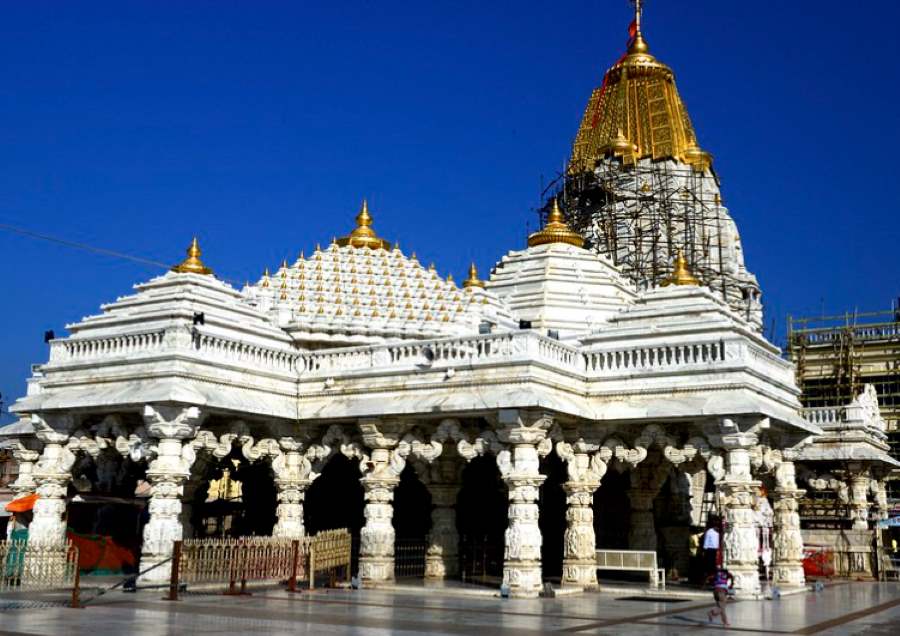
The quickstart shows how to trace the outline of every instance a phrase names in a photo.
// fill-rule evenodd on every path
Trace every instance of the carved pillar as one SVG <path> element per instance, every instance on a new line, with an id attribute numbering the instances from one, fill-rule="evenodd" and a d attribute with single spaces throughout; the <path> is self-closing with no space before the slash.
<path id="1" fill-rule="evenodd" d="M 63 445 L 70 439 L 68 434 L 59 430 L 65 428 L 65 422 L 52 428 L 43 420 L 38 418 L 36 422 L 36 434 L 39 440 L 44 443 L 44 448 L 32 472 L 38 498 L 34 505 L 32 522 L 29 527 L 28 538 L 30 544 L 36 546 L 63 546 L 66 540 L 66 524 L 65 520 L 67 489 L 72 476 L 71 470 L 76 458 L 74 454 Z"/>
<path id="2" fill-rule="evenodd" d="M 527 414 L 512 410 L 501 410 L 500 423 L 503 428 L 497 433 L 502 441 L 509 444 L 512 450 L 503 450 L 497 455 L 498 466 L 509 491 L 508 526 L 505 535 L 504 568 L 503 579 L 513 597 L 537 597 L 540 591 L 542 581 L 541 558 L 542 537 L 539 526 L 539 488 L 545 478 L 539 471 L 539 457 L 551 449 L 550 441 L 546 436 L 552 421 L 548 416 Z"/>
<path id="3" fill-rule="evenodd" d="M 37 485 L 35 481 L 33 472 L 35 464 L 40 457 L 41 453 L 37 451 L 26 448 L 21 442 L 17 442 L 15 447 L 12 451 L 13 458 L 16 460 L 18 468 L 18 475 L 16 480 L 8 486 L 15 494 L 17 498 L 36 491 Z"/>
<path id="4" fill-rule="evenodd" d="M 564 536 L 564 545 L 562 585 L 583 588 L 596 588 L 598 584 L 596 574 L 596 540 L 594 528 L 593 495 L 599 486 L 599 482 L 582 482 L 567 481 L 563 486 L 566 493 L 567 510 L 566 515 L 567 526 Z"/>
<path id="5" fill-rule="evenodd" d="M 774 584 L 782 586 L 803 586 L 805 579 L 802 562 L 803 556 L 803 541 L 800 526 L 799 501 L 806 492 L 797 488 L 793 461 L 785 459 L 776 467 L 776 487 L 774 493 L 774 502 L 773 577 Z M 793 458 L 789 451 L 784 451 L 784 456 Z"/>
<path id="6" fill-rule="evenodd" d="M 884 477 L 879 479 L 873 479 L 871 485 L 872 494 L 874 499 L 874 507 L 873 518 L 880 520 L 888 519 L 889 515 L 889 505 L 887 495 L 887 489 Z"/>
<path id="7" fill-rule="evenodd" d="M 596 567 L 596 539 L 594 530 L 593 497 L 607 468 L 606 462 L 602 460 L 599 453 L 593 452 L 599 450 L 599 445 L 587 442 L 579 436 L 573 443 L 557 442 L 556 453 L 566 464 L 568 481 L 562 484 L 567 497 L 567 509 L 566 514 L 567 526 L 564 536 L 564 545 L 562 579 L 561 584 L 568 587 L 597 588 Z"/>
<path id="8" fill-rule="evenodd" d="M 859 464 L 852 464 L 849 466 L 850 476 L 850 517 L 852 521 L 852 528 L 855 530 L 867 530 L 869 527 L 868 521 L 869 515 L 869 509 L 868 494 L 870 482 L 870 476 L 869 469 Z"/>
<path id="9" fill-rule="evenodd" d="M 305 533 L 303 522 L 303 503 L 307 489 L 312 482 L 310 478 L 310 462 L 301 454 L 298 444 L 286 438 L 281 440 L 281 445 L 284 450 L 283 454 L 273 460 L 273 469 L 277 491 L 276 525 L 273 529 L 273 536 L 287 538 L 301 538 Z"/>
<path id="10" fill-rule="evenodd" d="M 753 480 L 751 475 L 750 450 L 757 442 L 756 436 L 744 433 L 733 433 L 722 436 L 722 442 L 727 451 L 726 458 L 727 471 L 724 478 L 719 484 L 719 499 L 724 508 L 725 528 L 722 539 L 725 567 L 734 575 L 734 586 L 739 593 L 754 594 L 760 591 L 758 564 L 759 552 L 759 544 L 757 531 L 754 521 L 753 503 L 761 482 Z"/>
<path id="11" fill-rule="evenodd" d="M 364 490 L 365 506 L 364 510 L 365 524 L 361 531 L 359 565 L 359 576 L 364 585 L 373 586 L 394 580 L 394 554 L 395 532 L 392 521 L 394 490 L 399 483 L 399 477 L 405 465 L 405 456 L 397 448 L 403 427 L 397 422 L 384 422 L 376 420 L 364 420 L 359 423 L 365 445 L 373 450 L 369 462 L 363 459 L 363 463 L 367 465 L 365 474 L 360 480 Z"/>
<path id="12" fill-rule="evenodd" d="M 428 535 L 428 544 L 425 560 L 425 579 L 442 579 L 456 576 L 459 572 L 458 551 L 459 537 L 456 525 L 456 511 L 455 507 L 460 484 L 429 484 L 428 488 L 432 497 L 431 529 Z"/>
<path id="13" fill-rule="evenodd" d="M 153 566 L 158 566 L 140 576 L 139 584 L 156 584 L 168 581 L 171 570 L 170 558 L 174 541 L 183 539 L 183 528 L 181 520 L 183 485 L 190 475 L 190 469 L 195 458 L 194 449 L 183 441 L 194 439 L 200 420 L 200 410 L 196 407 L 147 406 L 143 415 L 149 435 L 158 439 L 155 458 L 148 467 L 147 478 L 150 484 L 149 520 L 144 527 L 140 571 L 145 570 Z"/>

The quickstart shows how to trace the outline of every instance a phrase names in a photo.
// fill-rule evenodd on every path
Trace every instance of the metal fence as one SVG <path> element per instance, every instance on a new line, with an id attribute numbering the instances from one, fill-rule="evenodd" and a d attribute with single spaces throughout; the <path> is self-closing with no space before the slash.
<path id="1" fill-rule="evenodd" d="M 251 537 L 220 539 L 196 539 L 175 542 L 168 600 L 177 600 L 181 586 L 195 586 L 199 588 L 213 588 L 224 585 L 226 594 L 245 594 L 248 583 L 286 583 L 291 591 L 295 591 L 299 581 L 307 580 L 310 590 L 315 587 L 317 577 L 327 576 L 329 584 L 335 584 L 340 572 L 346 581 L 350 576 L 351 536 L 346 529 L 324 531 L 299 539 L 290 539 L 271 537 Z"/>
<path id="2" fill-rule="evenodd" d="M 394 570 L 396 578 L 424 577 L 425 571 L 425 560 L 427 544 L 424 540 L 416 540 L 398 539 L 395 543 L 395 553 Z"/>
<path id="3" fill-rule="evenodd" d="M 70 541 L 64 544 L 47 546 L 30 544 L 26 541 L 2 541 L 0 545 L 0 564 L 2 564 L 2 576 L 0 576 L 0 592 L 37 591 L 72 591 L 72 607 L 79 607 L 79 592 L 78 550 Z"/>

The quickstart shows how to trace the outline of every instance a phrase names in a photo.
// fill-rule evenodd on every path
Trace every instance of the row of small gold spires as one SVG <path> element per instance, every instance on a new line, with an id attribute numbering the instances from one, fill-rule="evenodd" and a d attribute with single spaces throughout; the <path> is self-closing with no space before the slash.
<path id="1" fill-rule="evenodd" d="M 530 235 L 528 239 L 529 247 L 553 243 L 564 243 L 579 247 L 585 246 L 583 237 L 569 227 L 559 206 L 558 199 L 554 198 L 547 222 L 541 230 Z M 341 239 L 334 239 L 329 250 L 348 245 L 355 248 L 369 248 L 377 253 L 391 249 L 390 243 L 378 237 L 372 229 L 372 218 L 369 212 L 365 198 L 356 219 L 357 226 L 348 236 Z M 171 269 L 176 272 L 211 275 L 212 271 L 200 261 L 201 252 L 196 236 L 193 240 L 187 251 L 187 258 Z M 677 253 L 672 274 L 662 281 L 661 285 L 699 285 L 700 281 L 691 273 L 680 249 Z M 472 262 L 469 272 L 469 277 L 462 283 L 465 289 L 482 288 L 486 285 L 478 278 L 476 266 Z M 269 287 L 269 272 L 266 268 L 261 287 Z M 322 251 L 317 244 L 313 259 L 321 261 Z M 286 276 L 288 267 L 286 259 L 282 264 L 282 277 Z M 393 249 L 399 259 L 402 255 L 398 246 Z M 418 263 L 414 252 L 409 260 L 414 263 Z M 366 265 L 371 264 L 371 255 L 367 255 Z M 297 265 L 304 262 L 302 253 Z M 452 274 L 446 281 L 453 284 Z M 340 262 L 336 251 L 335 261 Z M 398 277 L 403 277 L 404 267 Z M 383 273 L 390 275 L 386 267 Z M 429 269 L 434 272 L 433 263 Z M 320 262 L 316 268 L 322 268 Z M 371 267 L 366 271 L 371 274 Z"/>

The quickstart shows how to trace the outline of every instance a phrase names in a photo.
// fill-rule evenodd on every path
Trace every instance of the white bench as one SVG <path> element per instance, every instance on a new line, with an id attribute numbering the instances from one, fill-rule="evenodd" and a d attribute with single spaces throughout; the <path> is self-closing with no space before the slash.
<path id="1" fill-rule="evenodd" d="M 651 585 L 658 589 L 666 589 L 665 570 L 657 567 L 657 556 L 655 551 L 621 550 L 596 550 L 596 566 L 598 570 L 637 571 L 644 571 L 648 573 Z"/>

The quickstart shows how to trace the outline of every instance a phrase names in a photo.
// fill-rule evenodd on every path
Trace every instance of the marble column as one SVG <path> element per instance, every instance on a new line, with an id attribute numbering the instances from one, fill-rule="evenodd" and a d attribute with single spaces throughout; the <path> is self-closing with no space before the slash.
<path id="1" fill-rule="evenodd" d="M 889 506 L 887 494 L 887 488 L 885 478 L 872 480 L 871 487 L 874 500 L 874 508 L 873 517 L 878 520 L 884 520 L 889 518 Z"/>
<path id="2" fill-rule="evenodd" d="M 539 525 L 539 489 L 546 477 L 539 472 L 539 458 L 538 445 L 549 441 L 546 436 L 552 420 L 545 416 L 532 417 L 529 413 L 521 415 L 516 411 L 501 411 L 500 422 L 503 427 L 498 434 L 502 441 L 509 444 L 511 450 L 501 451 L 498 455 L 498 464 L 502 477 L 508 488 L 509 503 L 508 512 L 508 527 L 505 534 L 503 582 L 508 586 L 511 596 L 522 597 L 535 597 L 539 595 L 542 583 L 541 557 L 542 537 Z"/>
<path id="3" fill-rule="evenodd" d="M 72 452 L 64 446 L 69 438 L 68 434 L 45 428 L 36 432 L 38 439 L 44 443 L 44 447 L 32 473 L 38 497 L 33 509 L 33 518 L 28 530 L 29 545 L 37 547 L 65 546 L 66 541 L 66 522 L 65 518 L 67 490 L 72 477 L 71 470 L 76 458 Z"/>
<path id="4" fill-rule="evenodd" d="M 360 480 L 363 487 L 365 504 L 364 510 L 365 522 L 360 534 L 359 574 L 362 584 L 369 587 L 394 581 L 395 530 L 392 523 L 394 491 L 399 482 L 399 477 L 405 465 L 405 458 L 397 448 L 403 428 L 399 422 L 375 420 L 364 420 L 359 423 L 364 443 L 372 452 L 364 475 Z"/>
<path id="5" fill-rule="evenodd" d="M 273 529 L 273 536 L 278 537 L 295 539 L 303 537 L 305 533 L 303 515 L 303 504 L 306 492 L 312 481 L 309 477 L 310 473 L 309 462 L 295 448 L 286 451 L 273 461 L 273 469 L 277 494 L 276 523 Z"/>
<path id="6" fill-rule="evenodd" d="M 850 475 L 850 499 L 849 506 L 850 518 L 852 521 L 852 529 L 857 530 L 868 530 L 869 526 L 868 522 L 870 505 L 868 501 L 868 493 L 870 485 L 870 473 L 867 467 L 859 464 L 851 464 L 848 468 Z"/>
<path id="7" fill-rule="evenodd" d="M 774 493 L 773 579 L 773 584 L 781 586 L 801 586 L 805 584 L 805 577 L 802 564 L 803 554 L 803 540 L 800 527 L 799 501 L 806 492 L 796 487 L 795 466 L 792 460 L 784 460 L 776 469 L 776 487 Z"/>
<path id="8" fill-rule="evenodd" d="M 725 565 L 734 577 L 734 588 L 741 594 L 757 594 L 760 590 L 758 563 L 759 555 L 759 542 L 753 506 L 761 482 L 752 480 L 750 462 L 750 449 L 757 444 L 756 436 L 744 433 L 735 433 L 723 436 L 723 444 L 726 450 L 726 474 L 718 486 L 720 494 L 719 500 L 724 507 L 725 530 L 721 538 Z"/>
<path id="9" fill-rule="evenodd" d="M 171 573 L 171 558 L 174 541 L 183 539 L 183 528 L 181 520 L 183 485 L 190 476 L 190 470 L 195 458 L 194 451 L 186 441 L 195 437 L 200 420 L 200 410 L 196 407 L 148 406 L 144 409 L 144 419 L 149 435 L 157 439 L 155 459 L 148 466 L 147 477 L 150 484 L 149 519 L 143 530 L 142 550 L 139 571 L 154 567 L 140 576 L 138 584 L 160 584 L 168 581 Z"/>
<path id="10" fill-rule="evenodd" d="M 568 587 L 576 587 L 584 589 L 590 589 L 598 587 L 596 564 L 596 540 L 594 528 L 593 496 L 599 486 L 599 482 L 575 481 L 567 481 L 563 486 L 566 495 L 567 509 L 566 514 L 567 526 L 564 536 L 564 547 L 562 577 L 562 585 Z"/>
<path id="11" fill-rule="evenodd" d="M 460 488 L 459 484 L 430 484 L 428 488 L 432 497 L 432 511 L 431 516 L 432 526 L 427 538 L 428 542 L 425 559 L 425 579 L 437 580 L 457 576 L 459 572 L 459 558 L 458 551 L 459 537 L 456 525 L 456 511 L 455 507 L 458 493 Z"/>

